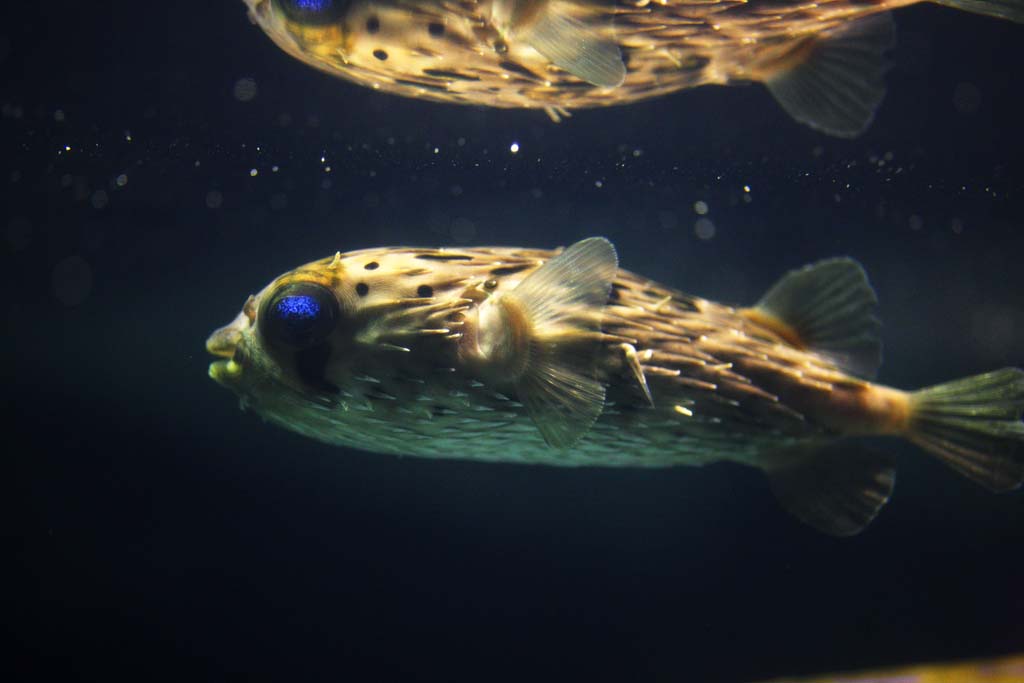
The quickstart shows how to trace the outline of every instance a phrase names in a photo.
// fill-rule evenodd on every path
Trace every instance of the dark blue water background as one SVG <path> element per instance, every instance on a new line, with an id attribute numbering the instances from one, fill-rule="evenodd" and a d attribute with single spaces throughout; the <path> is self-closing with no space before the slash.
<path id="1" fill-rule="evenodd" d="M 825 537 L 791 520 L 775 503 L 760 472 L 733 466 L 665 471 L 566 470 L 403 459 L 328 448 L 264 424 L 206 377 L 205 336 L 235 316 L 246 296 L 282 271 L 340 250 L 395 244 L 505 244 L 551 247 L 598 233 L 615 241 L 623 266 L 709 298 L 751 303 L 784 269 L 843 253 L 862 261 L 880 294 L 886 349 L 882 380 L 906 388 L 1023 362 L 1024 103 L 1019 95 L 1024 28 L 928 5 L 901 11 L 889 95 L 869 133 L 851 142 L 824 137 L 791 122 L 760 86 L 703 89 L 624 108 L 584 112 L 557 126 L 538 113 L 451 107 L 384 96 L 328 78 L 290 59 L 247 21 L 242 3 L 114 2 L 17 3 L 0 26 L 0 172 L 4 290 L 5 480 L 12 492 L 3 619 L 9 666 L 71 680 L 224 680 L 227 676 L 286 680 L 469 679 L 738 682 L 778 675 L 1024 650 L 1024 497 L 989 495 L 912 448 L 890 443 L 901 459 L 896 496 L 867 533 L 845 541 Z M 697 237 L 697 201 L 706 202 L 714 236 Z"/>

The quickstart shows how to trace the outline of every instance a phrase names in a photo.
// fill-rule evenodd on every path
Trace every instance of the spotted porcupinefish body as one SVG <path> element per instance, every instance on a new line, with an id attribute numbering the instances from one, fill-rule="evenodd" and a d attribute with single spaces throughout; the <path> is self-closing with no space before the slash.
<path id="1" fill-rule="evenodd" d="M 285 428 L 325 442 L 389 454 L 557 465 L 659 467 L 733 461 L 765 469 L 782 504 L 802 519 L 830 533 L 853 534 L 869 522 L 887 498 L 893 483 L 889 458 L 860 451 L 846 436 L 886 434 L 908 437 L 969 477 L 997 491 L 1017 487 L 1024 476 L 1024 372 L 1011 368 L 910 394 L 869 382 L 881 359 L 873 293 L 859 265 L 847 259 L 832 259 L 786 275 L 752 308 L 734 308 L 672 290 L 618 268 L 614 248 L 603 238 L 590 238 L 559 252 L 498 248 L 443 250 L 393 248 L 341 253 L 284 274 L 248 300 L 236 320 L 209 337 L 208 350 L 225 358 L 210 365 L 211 376 L 240 395 L 244 406 Z"/>
<path id="2" fill-rule="evenodd" d="M 924 0 L 655 0 L 245 0 L 255 21 L 284 51 L 316 68 L 377 90 L 429 100 L 509 108 L 543 108 L 556 120 L 572 109 L 629 103 L 701 85 L 762 81 L 794 119 L 837 136 L 854 136 L 868 125 L 884 94 L 885 53 L 894 40 L 889 10 Z M 1011 20 L 1024 22 L 1024 0 L 937 0 L 943 4 Z"/>

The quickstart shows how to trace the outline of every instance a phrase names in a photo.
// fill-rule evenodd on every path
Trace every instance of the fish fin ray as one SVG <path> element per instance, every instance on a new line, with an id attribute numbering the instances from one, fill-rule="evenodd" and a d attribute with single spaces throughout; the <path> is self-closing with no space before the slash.
<path id="1" fill-rule="evenodd" d="M 572 17 L 567 16 L 550 7 L 542 13 L 522 34 L 523 40 L 552 63 L 567 72 L 595 86 L 613 88 L 622 84 L 626 75 L 626 68 L 619 47 L 615 41 L 601 36 L 595 29 Z"/>
<path id="2" fill-rule="evenodd" d="M 934 0 L 938 4 L 969 12 L 1020 23 L 1024 23 L 1024 0 Z"/>
<path id="3" fill-rule="evenodd" d="M 919 390 L 910 395 L 911 412 L 908 427 L 908 438 L 961 474 L 992 491 L 1005 491 L 1018 488 L 1024 480 L 1024 424 L 1021 420 L 1024 410 L 1024 371 L 1016 367 L 999 370 Z"/>
<path id="4" fill-rule="evenodd" d="M 601 312 L 606 304 L 618 266 L 615 249 L 607 239 L 595 237 L 582 240 L 564 250 L 526 278 L 507 296 L 520 306 L 530 324 L 529 355 L 526 368 L 516 385 L 518 397 L 549 445 L 559 448 L 569 447 L 585 434 L 601 414 L 604 406 L 605 387 L 596 377 L 596 356 L 600 349 Z"/>
<path id="5" fill-rule="evenodd" d="M 838 137 L 856 137 L 869 126 L 885 94 L 884 75 L 889 66 L 885 54 L 894 44 L 894 26 L 890 13 L 885 12 L 868 17 L 816 39 L 805 58 L 795 65 L 786 65 L 765 78 L 766 86 L 784 110 L 796 120 L 814 129 Z"/>
<path id="6" fill-rule="evenodd" d="M 895 480 L 895 470 L 891 456 L 872 451 L 855 442 L 845 440 L 823 445 L 801 445 L 770 454 L 766 459 L 765 469 L 772 490 L 779 503 L 797 519 L 829 535 L 843 537 L 858 534 L 876 517 L 891 495 Z"/>
<path id="7" fill-rule="evenodd" d="M 882 348 L 880 337 L 880 322 L 874 314 L 877 298 L 862 267 L 853 259 L 837 258 L 823 261 L 787 273 L 766 293 L 754 308 L 742 311 L 747 317 L 768 326 L 797 348 L 810 350 L 826 357 L 845 371 L 866 379 L 873 378 L 881 364 Z"/>

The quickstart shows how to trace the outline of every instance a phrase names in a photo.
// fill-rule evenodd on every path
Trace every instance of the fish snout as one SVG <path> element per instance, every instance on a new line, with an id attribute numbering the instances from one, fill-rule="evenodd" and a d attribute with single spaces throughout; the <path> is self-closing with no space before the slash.
<path id="1" fill-rule="evenodd" d="M 250 320 L 244 311 L 238 315 L 231 323 L 214 331 L 206 341 L 206 348 L 209 353 L 222 358 L 210 364 L 208 373 L 211 378 L 223 385 L 237 378 L 242 372 L 240 345 L 244 330 L 250 326 Z"/>

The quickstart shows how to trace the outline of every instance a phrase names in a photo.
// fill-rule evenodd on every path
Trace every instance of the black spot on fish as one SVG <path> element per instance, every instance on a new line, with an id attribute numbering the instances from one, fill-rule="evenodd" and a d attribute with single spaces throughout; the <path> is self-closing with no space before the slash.
<path id="1" fill-rule="evenodd" d="M 361 282 L 356 285 L 355 289 L 357 294 L 361 297 L 363 297 L 367 295 L 369 291 L 369 286 L 365 283 Z"/>
<path id="2" fill-rule="evenodd" d="M 373 56 L 379 60 L 384 61 L 388 59 L 388 55 L 387 52 L 381 49 L 377 49 L 373 51 Z"/>
<path id="3" fill-rule="evenodd" d="M 467 75 L 452 71 L 437 69 L 424 69 L 423 74 L 433 77 L 451 80 L 472 81 L 480 81 L 479 77 Z"/>
<path id="4" fill-rule="evenodd" d="M 326 376 L 326 369 L 331 351 L 329 344 L 323 343 L 297 353 L 295 357 L 295 365 L 298 376 L 309 387 L 320 392 L 335 394 L 341 392 L 337 386 L 327 381 Z"/>
<path id="5" fill-rule="evenodd" d="M 377 16 L 370 16 L 366 22 L 366 29 L 370 34 L 374 34 L 378 32 L 380 28 L 380 24 L 379 20 Z"/>
<path id="6" fill-rule="evenodd" d="M 417 290 L 417 296 L 421 298 L 429 298 L 433 296 L 433 290 L 431 286 L 427 285 L 420 285 Z"/>
<path id="7" fill-rule="evenodd" d="M 684 71 L 702 71 L 710 62 L 710 58 L 704 55 L 697 54 L 687 55 L 678 68 Z"/>
<path id="8" fill-rule="evenodd" d="M 618 290 L 613 287 L 609 294 L 609 301 L 618 301 L 622 298 Z"/>
<path id="9" fill-rule="evenodd" d="M 538 81 L 542 79 L 525 67 L 515 62 L 509 61 L 504 61 L 499 64 L 500 68 L 505 70 L 527 78 Z"/>
<path id="10" fill-rule="evenodd" d="M 467 261 L 472 260 L 471 256 L 462 254 L 436 253 L 426 253 L 422 254 L 418 254 L 414 257 L 421 260 L 436 261 Z"/>
<path id="11" fill-rule="evenodd" d="M 559 88 L 564 89 L 570 89 L 587 90 L 596 87 L 588 82 L 575 80 L 560 82 L 559 84 Z"/>
<path id="12" fill-rule="evenodd" d="M 438 22 L 432 22 L 428 24 L 428 31 L 431 36 L 436 37 L 440 37 L 444 35 L 445 31 L 445 27 L 442 23 Z"/>
<path id="13" fill-rule="evenodd" d="M 379 263 L 375 261 L 372 261 L 366 264 L 365 264 L 364 268 L 367 270 L 374 270 L 378 268 L 379 267 Z"/>
<path id="14" fill-rule="evenodd" d="M 489 274 L 499 277 L 512 275 L 523 271 L 532 267 L 530 264 L 521 264 L 519 265 L 499 267 L 491 270 Z"/>
<path id="15" fill-rule="evenodd" d="M 448 93 L 448 89 L 446 85 L 442 84 L 440 85 L 426 81 L 420 81 L 405 79 L 395 79 L 394 83 L 438 92 Z"/>

